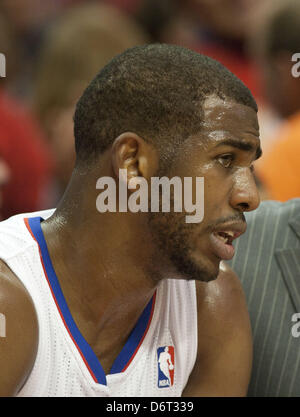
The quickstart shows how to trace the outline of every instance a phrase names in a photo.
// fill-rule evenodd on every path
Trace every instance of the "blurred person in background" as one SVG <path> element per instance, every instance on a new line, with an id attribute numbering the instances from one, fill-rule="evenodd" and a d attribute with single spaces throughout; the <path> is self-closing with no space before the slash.
<path id="1" fill-rule="evenodd" d="M 256 174 L 261 181 L 269 198 L 282 201 L 300 196 L 300 166 L 299 162 L 300 148 L 300 72 L 295 74 L 292 67 L 298 64 L 291 59 L 293 55 L 300 52 L 300 4 L 298 0 L 288 0 L 290 1 L 279 2 L 276 8 L 272 7 L 264 16 L 261 26 L 253 40 L 253 50 L 260 64 L 262 71 L 266 95 L 272 107 L 284 122 L 280 128 L 270 139 L 267 147 L 263 146 L 265 154 L 256 167 Z"/>
<path id="2" fill-rule="evenodd" d="M 0 155 L 8 167 L 10 172 L 9 180 L 3 188 L 2 199 L 3 197 L 1 212 L 4 219 L 25 210 L 27 212 L 45 207 L 49 204 L 48 195 L 48 191 L 51 178 L 52 165 L 50 155 L 42 135 L 36 123 L 29 113 L 22 108 L 19 104 L 0 89 Z"/>
<path id="3" fill-rule="evenodd" d="M 56 177 L 57 181 L 53 191 L 53 205 L 62 194 L 69 180 L 74 165 L 75 155 L 73 129 L 73 116 L 75 103 L 95 74 L 115 56 L 131 46 L 143 44 L 148 40 L 139 27 L 126 15 L 116 9 L 103 4 L 86 4 L 69 10 L 56 21 L 46 37 L 38 69 L 34 99 L 34 110 L 46 134 L 55 161 Z"/>
<path id="4" fill-rule="evenodd" d="M 16 62 L 17 58 L 16 57 L 16 50 L 17 48 L 13 34 L 13 32 L 10 26 L 0 12 L 0 53 L 5 56 L 5 67 L 6 77 L 0 78 L 0 86 L 2 87 L 7 84 L 8 78 L 13 77 L 17 67 Z"/>
<path id="5" fill-rule="evenodd" d="M 1 0 L 0 5 L 0 15 L 10 30 L 14 44 L 14 72 L 10 71 L 7 82 L 9 90 L 17 99 L 21 100 L 26 104 L 30 104 L 32 92 L 34 75 L 38 58 L 44 35 L 49 25 L 59 14 L 64 8 L 82 0 L 53 0 L 49 1 L 37 0 Z"/>
<path id="6" fill-rule="evenodd" d="M 0 52 L 4 54 L 6 59 L 6 77 L 0 78 L 0 146 L 1 170 L 0 177 L 1 199 L 1 217 L 6 218 L 23 211 L 30 211 L 42 208 L 49 205 L 47 189 L 51 178 L 51 157 L 44 138 L 37 124 L 29 110 L 25 109 L 19 101 L 11 97 L 7 90 L 7 85 L 16 70 L 16 51 L 13 37 L 9 25 L 0 14 Z"/>

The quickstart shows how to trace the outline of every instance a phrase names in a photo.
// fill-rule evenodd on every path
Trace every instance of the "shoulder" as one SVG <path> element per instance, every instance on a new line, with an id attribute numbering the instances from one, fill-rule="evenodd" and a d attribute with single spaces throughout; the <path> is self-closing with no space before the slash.
<path id="1" fill-rule="evenodd" d="M 1 317 L 0 350 L 0 396 L 4 396 L 15 395 L 22 386 L 33 366 L 37 350 L 38 336 L 38 324 L 34 306 L 31 297 L 23 285 L 17 277 L 4 262 L 0 260 L 0 309 Z"/>
<path id="2" fill-rule="evenodd" d="M 239 278 L 227 264 L 221 262 L 219 275 L 217 279 L 208 283 L 196 282 L 197 300 L 198 322 L 198 350 L 210 348 L 204 337 L 205 335 L 212 334 L 215 340 L 219 339 L 223 341 L 225 337 L 230 337 L 230 334 L 238 330 L 245 331 L 245 325 L 247 325 L 247 332 L 249 328 L 249 317 L 244 293 Z"/>
<path id="3" fill-rule="evenodd" d="M 217 279 L 208 283 L 196 282 L 197 296 L 198 328 L 198 346 L 196 362 L 188 383 L 183 395 L 202 396 L 241 396 L 246 395 L 252 366 L 252 336 L 250 322 L 244 293 L 238 278 L 228 265 L 221 263 L 220 271 Z M 230 386 L 227 380 L 231 381 Z"/>

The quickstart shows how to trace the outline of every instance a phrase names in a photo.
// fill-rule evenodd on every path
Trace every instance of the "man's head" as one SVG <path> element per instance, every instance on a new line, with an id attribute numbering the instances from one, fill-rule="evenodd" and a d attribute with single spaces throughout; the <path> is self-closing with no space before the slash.
<path id="1" fill-rule="evenodd" d="M 129 179 L 140 176 L 149 180 L 154 176 L 181 177 L 204 177 L 204 220 L 198 224 L 187 224 L 185 220 L 186 212 L 149 213 L 143 227 L 150 229 L 153 245 L 162 259 L 168 259 L 176 271 L 186 278 L 208 281 L 217 277 L 220 260 L 232 256 L 232 245 L 224 243 L 228 236 L 244 231 L 243 211 L 248 211 L 257 207 L 259 200 L 252 172 L 252 163 L 259 154 L 259 145 L 256 103 L 248 89 L 231 73 L 216 61 L 181 47 L 166 45 L 150 45 L 131 49 L 113 59 L 93 80 L 77 104 L 74 120 L 75 140 L 78 171 L 87 172 L 103 165 L 103 154 L 117 179 L 119 169 L 127 169 Z M 140 227 L 138 233 L 143 234 L 146 230 Z"/>
<path id="2" fill-rule="evenodd" d="M 154 44 L 132 48 L 117 56 L 106 66 L 99 73 L 90 84 L 78 102 L 74 118 L 75 144 L 78 162 L 90 161 L 96 158 L 122 133 L 128 131 L 134 132 L 147 141 L 154 144 L 160 151 L 161 163 L 165 160 L 170 160 L 176 147 L 188 137 L 200 131 L 203 123 L 203 103 L 208 96 L 215 95 L 222 99 L 228 98 L 257 110 L 256 103 L 247 87 L 222 65 L 216 61 L 205 56 L 181 47 L 162 44 Z"/>

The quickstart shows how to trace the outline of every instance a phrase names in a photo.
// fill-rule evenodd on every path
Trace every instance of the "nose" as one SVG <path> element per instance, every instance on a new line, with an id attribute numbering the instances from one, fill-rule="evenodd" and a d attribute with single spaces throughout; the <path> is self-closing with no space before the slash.
<path id="1" fill-rule="evenodd" d="M 244 167 L 239 170 L 236 174 L 230 198 L 230 203 L 233 208 L 242 212 L 255 210 L 259 206 L 260 202 L 260 198 L 254 176 L 250 168 Z"/>

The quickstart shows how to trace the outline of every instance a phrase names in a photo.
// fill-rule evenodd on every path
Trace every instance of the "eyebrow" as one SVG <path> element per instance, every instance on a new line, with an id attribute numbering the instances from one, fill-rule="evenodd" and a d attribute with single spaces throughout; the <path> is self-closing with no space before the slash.
<path id="1" fill-rule="evenodd" d="M 250 151 L 252 152 L 256 150 L 256 153 L 255 160 L 261 157 L 262 153 L 262 150 L 260 146 L 257 147 L 252 144 L 251 142 L 243 141 L 232 139 L 229 139 L 222 141 L 217 144 L 216 147 L 225 146 L 225 145 L 234 147 L 244 151 Z"/>

